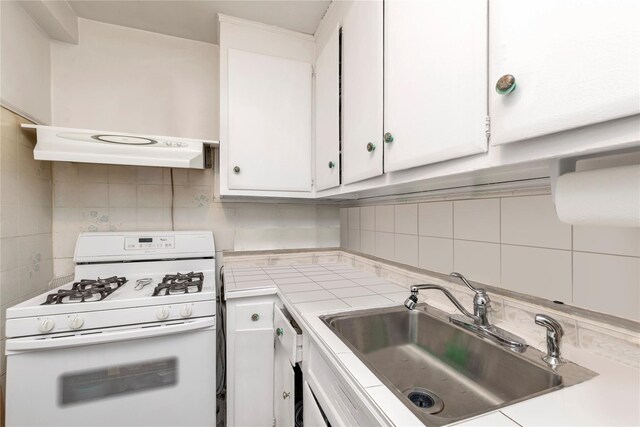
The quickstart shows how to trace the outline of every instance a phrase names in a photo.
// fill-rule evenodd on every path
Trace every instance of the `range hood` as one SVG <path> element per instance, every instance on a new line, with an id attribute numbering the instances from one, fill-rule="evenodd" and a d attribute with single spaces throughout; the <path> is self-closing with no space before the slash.
<path id="1" fill-rule="evenodd" d="M 37 129 L 37 141 L 34 151 L 34 159 L 41 160 L 145 166 L 152 166 L 202 169 L 208 166 L 210 156 L 205 155 L 211 146 L 218 145 L 218 141 L 202 140 L 101 131 L 26 124 L 21 127 Z"/>

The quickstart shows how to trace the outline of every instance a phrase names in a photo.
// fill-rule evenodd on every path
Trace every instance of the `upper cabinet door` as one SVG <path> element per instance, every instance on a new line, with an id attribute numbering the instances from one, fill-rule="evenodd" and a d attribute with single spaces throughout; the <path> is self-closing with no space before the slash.
<path id="1" fill-rule="evenodd" d="M 636 0 L 490 0 L 490 92 L 491 144 L 503 144 L 640 113 L 640 2 Z M 495 91 L 496 82 L 505 74 L 515 77 L 515 91 L 501 95 Z M 502 90 L 506 92 L 514 86 L 505 78 Z"/>
<path id="2" fill-rule="evenodd" d="M 355 1 L 344 18 L 342 30 L 342 107 L 343 137 L 342 141 L 343 157 L 343 183 L 347 184 L 373 177 L 383 173 L 382 126 L 383 110 L 383 1 Z"/>
<path id="3" fill-rule="evenodd" d="M 486 123 L 487 111 L 487 0 L 417 0 L 385 2 L 385 34 L 384 85 L 385 171 L 400 170 L 487 151 Z"/>
<path id="4" fill-rule="evenodd" d="M 228 188 L 235 189 L 310 192 L 311 188 L 312 67 L 310 63 L 233 49 L 228 49 Z"/>
<path id="5" fill-rule="evenodd" d="M 316 103 L 315 144 L 315 155 L 316 190 L 322 190 L 338 186 L 340 182 L 339 104 L 339 56 L 340 30 L 337 26 L 316 58 L 316 94 L 315 99 Z"/>

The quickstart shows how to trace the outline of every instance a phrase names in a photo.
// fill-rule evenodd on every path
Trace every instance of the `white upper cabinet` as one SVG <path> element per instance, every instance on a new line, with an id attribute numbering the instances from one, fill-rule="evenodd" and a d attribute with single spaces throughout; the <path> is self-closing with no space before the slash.
<path id="1" fill-rule="evenodd" d="M 385 2 L 384 21 L 384 130 L 384 171 L 396 171 L 487 151 L 486 123 L 487 111 L 487 0 L 414 0 Z"/>
<path id="2" fill-rule="evenodd" d="M 490 90 L 491 138 L 492 145 L 503 144 L 632 115 L 640 114 L 640 0 L 490 0 Z M 498 94 L 495 89 L 496 82 L 505 74 L 515 77 L 515 90 L 505 95 Z M 506 84 L 503 88 L 506 92 L 510 86 Z"/>
<path id="3" fill-rule="evenodd" d="M 297 191 L 311 191 L 311 168 L 312 68 L 310 63 L 232 49 L 228 51 L 228 115 L 228 166 L 229 189 Z"/>
<path id="4" fill-rule="evenodd" d="M 343 183 L 347 184 L 380 175 L 383 171 L 383 149 L 382 145 L 383 121 L 383 1 L 355 1 L 344 18 L 342 29 L 342 123 Z"/>
<path id="5" fill-rule="evenodd" d="M 339 57 L 340 29 L 337 25 L 328 38 L 326 43 L 318 53 L 316 60 L 315 81 L 316 94 L 315 99 L 316 103 L 315 120 L 315 170 L 316 178 L 315 182 L 316 190 L 322 190 L 338 186 L 340 181 L 339 99 Z"/>
<path id="6" fill-rule="evenodd" d="M 253 196 L 310 198 L 314 195 L 312 191 L 313 147 L 313 65 L 315 61 L 315 41 L 313 36 L 219 14 L 220 47 L 220 196 Z"/>

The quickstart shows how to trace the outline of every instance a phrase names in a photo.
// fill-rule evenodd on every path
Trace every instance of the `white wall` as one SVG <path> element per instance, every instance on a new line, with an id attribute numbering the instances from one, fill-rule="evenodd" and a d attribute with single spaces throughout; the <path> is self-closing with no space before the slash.
<path id="1" fill-rule="evenodd" d="M 79 45 L 52 42 L 51 56 L 52 98 L 52 120 L 54 125 L 102 130 L 107 130 L 193 138 L 218 139 L 218 46 L 84 19 L 79 19 Z"/>
<path id="2" fill-rule="evenodd" d="M 27 13 L 15 0 L 2 0 L 0 4 L 0 44 L 1 58 L 0 97 L 4 106 L 11 109 L 40 123 L 47 124 L 51 123 L 51 69 L 50 40 L 32 20 Z"/>

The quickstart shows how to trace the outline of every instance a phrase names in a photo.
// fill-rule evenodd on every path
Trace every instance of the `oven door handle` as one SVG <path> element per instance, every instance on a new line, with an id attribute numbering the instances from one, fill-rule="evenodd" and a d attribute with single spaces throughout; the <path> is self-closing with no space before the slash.
<path id="1" fill-rule="evenodd" d="M 106 330 L 99 332 L 88 331 L 84 333 L 79 333 L 70 335 L 8 339 L 5 347 L 7 355 L 13 352 L 54 349 L 60 348 L 99 344 L 121 341 L 155 337 L 173 334 L 191 332 L 215 327 L 215 317 L 196 319 L 177 324 L 161 324 L 131 329 L 121 329 L 112 331 Z"/>

